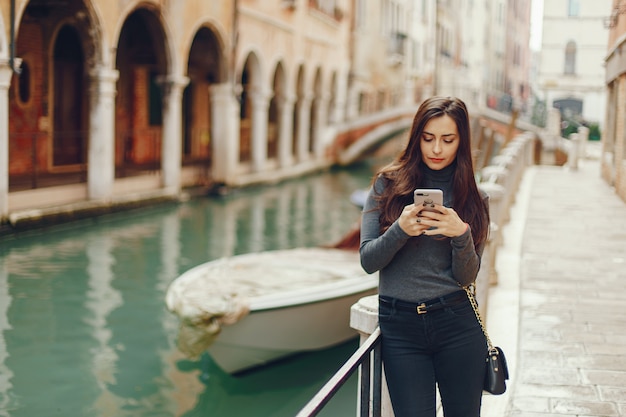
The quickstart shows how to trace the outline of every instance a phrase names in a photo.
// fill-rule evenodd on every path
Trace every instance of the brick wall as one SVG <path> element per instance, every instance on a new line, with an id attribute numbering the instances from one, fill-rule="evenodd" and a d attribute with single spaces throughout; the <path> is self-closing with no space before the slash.
<path id="1" fill-rule="evenodd" d="M 19 98 L 19 80 L 17 75 L 13 76 L 9 93 L 9 130 L 10 134 L 9 145 L 9 175 L 27 174 L 33 171 L 33 160 L 36 161 L 38 171 L 47 171 L 49 156 L 49 123 L 47 111 L 47 77 L 48 70 L 46 64 L 42 30 L 40 26 L 32 23 L 25 22 L 21 24 L 16 51 L 28 68 L 27 72 L 30 79 L 30 96 L 27 102 L 22 102 Z M 37 150 L 33 151 L 33 143 L 37 143 Z"/>

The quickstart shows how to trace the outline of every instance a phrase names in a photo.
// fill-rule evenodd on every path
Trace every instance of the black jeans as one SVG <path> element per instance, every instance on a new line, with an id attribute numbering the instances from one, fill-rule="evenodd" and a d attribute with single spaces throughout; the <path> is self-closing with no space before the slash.
<path id="1" fill-rule="evenodd" d="M 438 310 L 418 315 L 416 311 L 407 311 L 396 307 L 397 300 L 383 297 L 387 302 L 379 302 L 379 320 L 382 336 L 382 355 L 386 379 L 395 417 L 436 417 L 436 385 L 438 385 L 445 417 L 479 417 L 485 371 L 486 341 L 471 305 L 467 299 Z"/>

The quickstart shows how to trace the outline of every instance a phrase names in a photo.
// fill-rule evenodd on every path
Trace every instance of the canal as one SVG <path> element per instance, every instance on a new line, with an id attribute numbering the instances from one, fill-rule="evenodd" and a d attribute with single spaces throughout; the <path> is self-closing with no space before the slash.
<path id="1" fill-rule="evenodd" d="M 164 297 L 169 284 L 181 273 L 198 264 L 224 256 L 275 249 L 322 245 L 336 242 L 358 221 L 359 209 L 349 201 L 352 191 L 368 186 L 373 168 L 371 161 L 348 169 L 334 170 L 273 185 L 236 190 L 227 195 L 197 198 L 184 202 L 111 215 L 2 238 L 0 245 L 0 417 L 131 417 L 217 416 L 232 417 L 293 416 L 357 348 L 357 340 L 327 350 L 303 354 L 237 377 L 223 373 L 206 354 L 198 359 L 188 359 L 175 347 L 179 320 L 165 309 Z M 352 378 L 321 416 L 354 416 L 356 401 L 356 378 Z"/>

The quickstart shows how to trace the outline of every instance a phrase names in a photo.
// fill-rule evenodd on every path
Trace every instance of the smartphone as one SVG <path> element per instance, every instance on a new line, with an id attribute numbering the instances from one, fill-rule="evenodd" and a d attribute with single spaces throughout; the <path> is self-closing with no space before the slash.
<path id="1" fill-rule="evenodd" d="M 440 189 L 416 189 L 414 192 L 414 202 L 415 206 L 424 206 L 424 210 L 435 211 L 435 210 L 427 205 L 436 204 L 443 205 L 443 191 Z"/>

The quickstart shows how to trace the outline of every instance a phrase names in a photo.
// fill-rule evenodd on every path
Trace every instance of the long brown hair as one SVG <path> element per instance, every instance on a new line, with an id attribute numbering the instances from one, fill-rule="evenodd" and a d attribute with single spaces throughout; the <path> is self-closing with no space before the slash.
<path id="1" fill-rule="evenodd" d="M 420 143 L 425 125 L 432 119 L 447 115 L 455 121 L 460 139 L 455 161 L 456 167 L 453 177 L 453 190 L 454 196 L 453 207 L 461 219 L 470 225 L 475 246 L 485 242 L 487 238 L 489 225 L 489 216 L 488 209 L 480 194 L 475 180 L 471 150 L 471 134 L 468 111 L 464 102 L 458 98 L 444 97 L 431 97 L 423 102 L 417 111 L 414 117 L 407 146 L 396 158 L 393 162 L 380 170 L 374 178 L 381 176 L 386 180 L 384 189 L 378 197 L 380 212 L 381 233 L 389 227 L 400 215 L 404 207 L 412 202 L 413 191 L 421 185 L 423 180 L 423 169 Z"/>

